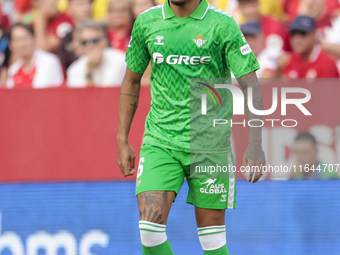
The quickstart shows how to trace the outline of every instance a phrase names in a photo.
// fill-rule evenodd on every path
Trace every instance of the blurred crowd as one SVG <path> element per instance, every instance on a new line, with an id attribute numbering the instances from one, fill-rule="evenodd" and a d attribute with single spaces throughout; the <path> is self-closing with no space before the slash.
<path id="1" fill-rule="evenodd" d="M 101 86 L 101 87 L 120 86 L 126 70 L 125 55 L 134 21 L 140 13 L 157 4 L 162 4 L 165 0 L 156 1 L 152 0 L 2 0 L 0 7 L 0 87 L 9 88 L 23 87 L 42 88 L 61 86 L 74 87 Z M 257 57 L 261 67 L 257 72 L 258 78 L 338 78 L 340 67 L 340 0 L 208 0 L 208 2 L 232 14 L 239 25 L 254 53 Z M 151 71 L 150 65 L 142 79 L 142 85 L 148 85 Z"/>

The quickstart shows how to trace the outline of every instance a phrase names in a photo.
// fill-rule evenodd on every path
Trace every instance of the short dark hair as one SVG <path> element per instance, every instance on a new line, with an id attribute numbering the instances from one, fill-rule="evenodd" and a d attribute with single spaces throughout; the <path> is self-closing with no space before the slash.
<path id="1" fill-rule="evenodd" d="M 300 132 L 295 138 L 295 142 L 298 141 L 310 141 L 315 147 L 317 144 L 317 142 L 314 136 L 308 132 L 306 131 L 302 132 Z"/>
<path id="2" fill-rule="evenodd" d="M 33 37 L 35 35 L 34 30 L 32 26 L 22 23 L 16 23 L 14 24 L 10 27 L 10 29 L 8 35 L 9 36 L 9 40 L 13 39 L 12 38 L 12 33 L 15 28 L 22 28 L 29 32 Z"/>

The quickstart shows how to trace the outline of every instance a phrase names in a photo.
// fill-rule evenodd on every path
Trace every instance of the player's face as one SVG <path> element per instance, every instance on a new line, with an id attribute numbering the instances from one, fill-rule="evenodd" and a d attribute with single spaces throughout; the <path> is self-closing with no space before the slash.
<path id="1" fill-rule="evenodd" d="M 69 3 L 69 10 L 71 14 L 76 21 L 76 22 L 80 22 L 89 19 L 91 15 L 91 1 L 89 0 L 71 0 Z"/>
<path id="2" fill-rule="evenodd" d="M 21 58 L 24 57 L 28 57 L 32 55 L 34 51 L 35 47 L 35 43 L 34 36 L 25 29 L 20 27 L 17 27 L 12 30 L 11 35 L 10 50 L 11 48 L 12 53 Z"/>
<path id="3" fill-rule="evenodd" d="M 256 57 L 264 48 L 265 46 L 265 41 L 264 37 L 262 33 L 255 35 L 249 35 L 245 34 L 245 37 L 252 50 Z"/>
<path id="4" fill-rule="evenodd" d="M 125 1 L 117 0 L 118 1 L 111 2 L 109 6 L 109 16 L 108 14 L 109 24 L 110 28 L 116 28 L 121 27 L 132 24 L 132 14 L 129 2 Z"/>
<path id="5" fill-rule="evenodd" d="M 241 1 L 239 4 L 239 7 L 240 11 L 245 17 L 247 21 L 258 21 L 260 18 L 259 8 L 259 4 L 258 0 L 254 0 L 250 1 L 244 1 L 246 2 Z"/>
<path id="6" fill-rule="evenodd" d="M 178 6 L 182 6 L 192 1 L 190 0 L 170 0 L 171 4 Z"/>
<path id="7" fill-rule="evenodd" d="M 313 144 L 311 141 L 305 140 L 299 140 L 301 141 L 296 141 L 294 144 L 293 151 L 296 157 L 297 164 L 299 165 L 303 165 L 307 164 L 311 166 L 317 162 L 317 149 Z"/>
<path id="8" fill-rule="evenodd" d="M 301 54 L 305 53 L 309 51 L 314 47 L 316 40 L 316 33 L 314 32 L 310 32 L 308 33 L 296 31 L 292 31 L 291 34 L 291 46 L 294 52 Z"/>

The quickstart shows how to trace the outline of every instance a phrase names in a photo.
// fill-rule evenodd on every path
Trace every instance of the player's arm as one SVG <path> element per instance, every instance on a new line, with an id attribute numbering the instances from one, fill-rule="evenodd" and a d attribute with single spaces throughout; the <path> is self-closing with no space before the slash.
<path id="1" fill-rule="evenodd" d="M 141 14 L 135 21 L 126 55 L 126 62 L 128 67 L 122 84 L 119 102 L 119 122 L 117 140 L 118 151 L 117 152 L 117 162 L 124 176 L 133 175 L 135 171 L 135 154 L 133 149 L 128 142 L 128 136 L 133 118 L 137 108 L 141 84 L 141 79 L 150 61 L 150 57 L 144 36 L 146 35 L 140 23 Z"/>
<path id="2" fill-rule="evenodd" d="M 243 158 L 243 165 L 249 165 L 251 170 L 248 179 L 250 182 L 253 178 L 253 183 L 258 181 L 262 175 L 261 166 L 265 165 L 265 156 L 262 147 L 262 127 L 253 127 L 249 126 L 249 131 L 248 146 Z M 246 99 L 248 98 L 249 88 L 253 89 L 252 90 L 252 99 L 254 108 L 258 110 L 263 110 L 262 96 L 257 77 L 255 71 L 254 71 L 242 76 L 237 79 L 243 91 L 244 95 Z M 262 121 L 262 116 L 257 115 L 253 113 L 249 110 L 247 100 L 245 101 L 245 109 L 246 115 L 248 120 L 255 119 L 261 119 Z M 251 171 L 253 166 L 257 167 L 258 171 Z"/>
<path id="3" fill-rule="evenodd" d="M 129 133 L 132 121 L 138 105 L 142 74 L 133 72 L 128 67 L 125 75 L 121 89 L 119 100 L 119 119 L 117 139 L 118 153 L 117 158 L 117 162 L 123 175 L 126 176 L 134 174 L 135 170 L 135 154 L 133 148 L 129 145 L 128 138 Z"/>
<path id="4" fill-rule="evenodd" d="M 227 20 L 229 23 L 227 29 L 223 28 L 223 34 L 225 51 L 224 49 L 225 60 L 228 68 L 234 74 L 242 88 L 242 89 L 246 99 L 248 95 L 248 88 L 252 88 L 253 100 L 253 106 L 258 110 L 262 110 L 262 97 L 255 71 L 259 69 L 260 67 L 255 56 L 236 22 L 231 18 Z M 262 174 L 262 170 L 260 166 L 265 164 L 265 158 L 261 143 L 262 141 L 261 128 L 249 127 L 249 135 L 248 146 L 243 159 L 244 166 L 257 167 L 259 170 L 254 177 L 254 171 L 251 170 L 249 174 L 248 181 L 254 180 L 252 181 L 254 182 L 258 181 Z M 248 107 L 247 100 L 245 100 L 245 109 L 248 120 L 253 119 L 262 119 L 262 117 L 256 115 L 251 112 Z"/>

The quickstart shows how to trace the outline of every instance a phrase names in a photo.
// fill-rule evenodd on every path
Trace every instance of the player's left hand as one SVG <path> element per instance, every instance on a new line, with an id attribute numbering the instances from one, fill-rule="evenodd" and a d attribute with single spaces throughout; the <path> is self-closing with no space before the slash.
<path id="1" fill-rule="evenodd" d="M 262 166 L 264 166 L 266 162 L 265 157 L 261 144 L 249 144 L 244 155 L 243 160 L 243 166 L 245 167 L 249 166 L 250 172 L 249 170 L 248 182 L 252 182 L 254 183 L 258 181 L 261 177 L 263 174 Z"/>

